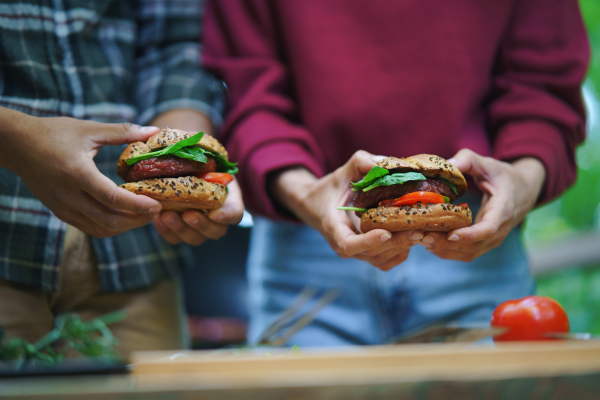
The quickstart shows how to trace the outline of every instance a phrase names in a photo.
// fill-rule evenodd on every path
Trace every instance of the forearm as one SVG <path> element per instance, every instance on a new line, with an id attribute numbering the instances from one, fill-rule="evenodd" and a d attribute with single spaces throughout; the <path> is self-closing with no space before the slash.
<path id="1" fill-rule="evenodd" d="M 20 158 L 21 149 L 26 148 L 29 142 L 35 139 L 35 135 L 39 134 L 34 127 L 36 118 L 21 112 L 3 107 L 0 107 L 0 167 L 8 169 L 17 173 L 17 163 Z"/>
<path id="2" fill-rule="evenodd" d="M 303 201 L 309 192 L 311 187 L 317 180 L 314 174 L 302 167 L 294 167 L 275 173 L 268 181 L 268 189 L 269 194 L 279 205 L 297 216 L 301 212 L 301 208 Z"/>
<path id="3" fill-rule="evenodd" d="M 151 125 L 161 128 L 169 127 L 192 132 L 199 131 L 203 131 L 208 134 L 213 135 L 214 130 L 214 126 L 211 119 L 205 114 L 197 110 L 185 108 L 178 109 L 173 109 L 160 114 L 151 121 Z"/>
<path id="4" fill-rule="evenodd" d="M 526 157 L 517 160 L 511 163 L 521 175 L 526 184 L 520 190 L 526 191 L 527 195 L 525 197 L 528 201 L 522 206 L 528 211 L 534 207 L 543 189 L 546 177 L 546 171 L 543 163 L 539 159 L 531 157 Z"/>

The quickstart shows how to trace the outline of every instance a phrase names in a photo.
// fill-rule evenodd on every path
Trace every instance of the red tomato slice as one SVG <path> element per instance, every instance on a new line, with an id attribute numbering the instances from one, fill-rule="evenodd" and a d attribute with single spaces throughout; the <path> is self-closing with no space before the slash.
<path id="1" fill-rule="evenodd" d="M 206 181 L 214 183 L 218 183 L 223 185 L 227 185 L 229 183 L 234 179 L 232 175 L 227 173 L 209 172 L 210 173 L 205 173 L 198 176 L 200 178 L 205 180 Z"/>
<path id="2" fill-rule="evenodd" d="M 544 335 L 548 333 L 568 333 L 570 329 L 569 321 L 566 313 L 560 304 L 551 298 L 542 296 L 528 296 L 518 300 L 510 300 L 503 303 L 498 306 L 493 313 L 491 320 L 491 327 L 497 327 L 508 328 L 507 332 L 493 338 L 497 342 L 506 341 L 525 341 L 558 340 Z"/>
<path id="3" fill-rule="evenodd" d="M 394 206 L 411 205 L 421 201 L 422 204 L 437 203 L 445 203 L 445 197 L 441 194 L 430 192 L 417 192 L 409 193 L 396 199 L 380 201 L 379 206 Z"/>
<path id="4" fill-rule="evenodd" d="M 469 208 L 469 207 L 467 203 L 459 203 L 461 204 L 456 204 L 456 206 L 466 207 Z"/>

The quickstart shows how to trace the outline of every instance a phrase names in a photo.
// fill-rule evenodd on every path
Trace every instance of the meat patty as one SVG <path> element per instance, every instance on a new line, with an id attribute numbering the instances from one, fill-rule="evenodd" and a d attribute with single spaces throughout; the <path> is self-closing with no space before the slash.
<path id="1" fill-rule="evenodd" d="M 366 192 L 360 191 L 356 194 L 353 203 L 353 207 L 364 208 L 369 208 L 376 207 L 380 201 L 398 198 L 409 193 L 423 191 L 438 193 L 449 198 L 451 203 L 455 200 L 456 195 L 448 185 L 444 181 L 436 179 L 428 179 L 419 181 L 410 181 L 403 184 L 399 184 L 388 186 L 380 186 Z"/>
<path id="2" fill-rule="evenodd" d="M 211 157 L 207 155 L 207 163 L 204 163 L 188 159 L 181 158 L 170 155 L 154 157 L 135 163 L 128 171 L 125 182 L 135 182 L 147 179 L 166 177 L 195 176 L 205 173 L 212 172 L 216 172 L 217 168 L 216 161 Z"/>

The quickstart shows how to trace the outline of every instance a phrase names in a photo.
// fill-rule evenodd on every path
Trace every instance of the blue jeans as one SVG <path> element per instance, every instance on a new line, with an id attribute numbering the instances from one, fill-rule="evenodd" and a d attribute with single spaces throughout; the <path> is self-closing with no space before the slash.
<path id="1" fill-rule="evenodd" d="M 248 266 L 250 314 L 251 319 L 248 338 L 251 343 L 256 343 L 258 336 L 293 300 L 307 284 L 323 292 L 332 287 L 341 288 L 342 294 L 333 303 L 320 311 L 312 323 L 292 337 L 287 345 L 312 346 L 328 346 L 376 344 L 384 343 L 397 336 L 436 322 L 457 322 L 469 324 L 488 324 L 494 309 L 504 301 L 533 294 L 535 286 L 528 267 L 528 262 L 520 241 L 518 229 L 514 229 L 505 239 L 502 245 L 469 263 L 439 259 L 421 246 L 413 246 L 407 260 L 388 272 L 381 271 L 361 260 L 339 258 L 318 231 L 304 225 L 277 222 L 255 217 L 255 225 L 251 239 Z"/>

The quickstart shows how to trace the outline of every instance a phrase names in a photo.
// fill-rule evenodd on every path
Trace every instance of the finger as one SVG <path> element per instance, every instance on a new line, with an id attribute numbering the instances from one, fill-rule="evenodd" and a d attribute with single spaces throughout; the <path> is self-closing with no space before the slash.
<path id="1" fill-rule="evenodd" d="M 372 265 L 378 268 L 384 267 L 386 271 L 397 265 L 406 258 L 410 249 L 402 248 L 395 248 L 382 253 L 375 256 L 366 256 L 362 254 L 358 254 L 354 257 L 368 262 Z M 404 257 L 399 257 L 399 255 L 404 255 Z M 401 260 L 397 262 L 391 260 Z"/>
<path id="2" fill-rule="evenodd" d="M 202 244 L 206 239 L 203 235 L 186 224 L 178 213 L 174 211 L 166 211 L 162 212 L 160 217 L 162 222 L 175 234 L 184 241 L 189 244 L 196 246 Z"/>
<path id="3" fill-rule="evenodd" d="M 229 192 L 225 201 L 222 207 L 216 210 L 212 210 L 208 213 L 208 217 L 212 220 L 222 224 L 238 225 L 242 219 L 244 211 L 244 205 L 241 191 L 236 179 L 234 179 L 227 187 Z"/>
<path id="4" fill-rule="evenodd" d="M 452 260 L 466 262 L 470 262 L 479 256 L 479 254 L 473 253 L 468 253 L 460 251 L 448 249 L 438 250 L 430 249 L 426 249 L 430 252 L 440 258 L 448 260 Z"/>
<path id="5" fill-rule="evenodd" d="M 490 171 L 486 168 L 485 157 L 483 157 L 469 149 L 461 149 L 456 155 L 448 160 L 451 163 L 456 167 L 464 174 L 468 174 L 472 176 L 476 179 L 487 179 L 490 175 Z"/>
<path id="6" fill-rule="evenodd" d="M 422 242 L 423 246 L 432 251 L 440 252 L 444 250 L 460 251 L 466 253 L 472 254 L 478 252 L 488 241 L 482 241 L 470 243 L 466 243 L 447 240 L 447 234 L 442 232 L 428 232 Z"/>
<path id="7" fill-rule="evenodd" d="M 413 246 L 420 243 L 421 239 L 424 237 L 423 232 L 418 230 L 413 231 L 393 232 L 392 234 L 392 238 L 376 248 L 371 250 L 368 250 L 362 253 L 366 255 L 373 256 L 387 251 L 391 249 L 408 249 Z"/>
<path id="8" fill-rule="evenodd" d="M 127 211 L 139 214 L 155 213 L 160 211 L 162 207 L 158 201 L 146 196 L 141 195 L 137 195 L 125 189 L 118 187 L 112 180 L 100 173 L 91 159 L 92 165 L 84 165 L 79 171 L 79 181 L 82 189 L 98 201 L 108 207 L 114 209 Z"/>
<path id="9" fill-rule="evenodd" d="M 479 243 L 478 247 L 470 251 L 466 251 L 451 248 L 441 249 L 433 247 L 426 249 L 433 254 L 441 258 L 466 262 L 470 262 L 491 250 L 499 246 L 503 241 L 504 237 L 495 237 L 493 239 Z"/>
<path id="10" fill-rule="evenodd" d="M 209 219 L 208 217 L 197 211 L 186 211 L 182 216 L 182 220 L 191 227 L 191 228 L 207 238 L 214 240 L 220 239 L 227 231 L 228 225 L 217 223 Z"/>
<path id="11" fill-rule="evenodd" d="M 88 194 L 84 194 L 74 202 L 73 207 L 108 232 L 110 236 L 135 228 L 146 225 L 151 222 L 155 214 L 151 213 L 145 214 L 136 214 L 124 211 L 111 209 L 99 203 Z"/>
<path id="12" fill-rule="evenodd" d="M 104 229 L 87 217 L 80 212 L 72 209 L 68 212 L 55 214 L 56 216 L 64 222 L 78 229 L 87 234 L 97 238 L 101 238 L 111 236 L 109 232 Z"/>
<path id="13" fill-rule="evenodd" d="M 153 224 L 158 233 L 168 242 L 173 245 L 181 244 L 182 239 L 177 235 L 173 232 L 170 229 L 161 219 L 160 213 L 153 218 Z"/>
<path id="14" fill-rule="evenodd" d="M 347 256 L 353 256 L 358 253 L 364 252 L 370 250 L 374 250 L 392 237 L 391 233 L 382 229 L 376 229 L 363 234 L 358 234 L 353 230 L 354 226 L 346 213 L 340 213 L 332 217 L 331 215 L 325 217 L 325 221 L 323 226 L 326 231 L 326 235 L 329 233 L 333 240 L 337 245 L 341 253 Z M 340 219 L 336 219 L 337 215 L 339 215 Z M 328 221 L 333 218 L 333 222 Z"/>
<path id="15" fill-rule="evenodd" d="M 484 214 L 476 218 L 481 220 L 470 227 L 461 228 L 448 233 L 448 240 L 452 241 L 471 242 L 475 242 L 485 240 L 490 238 L 496 234 L 502 224 L 512 218 L 512 211 L 509 206 L 510 202 L 507 196 L 498 194 L 490 197 L 483 211 L 479 212 Z"/>
<path id="16" fill-rule="evenodd" d="M 93 140 L 98 146 L 109 145 L 117 145 L 140 141 L 145 141 L 152 135 L 158 132 L 160 128 L 153 126 L 142 126 L 130 123 L 114 124 L 110 124 L 90 122 L 90 129 L 93 129 L 96 134 L 92 135 Z"/>
<path id="17" fill-rule="evenodd" d="M 376 266 L 378 268 L 384 271 L 388 271 L 400 264 L 404 262 L 408 258 L 409 252 L 411 250 L 406 250 L 401 252 L 384 263 L 380 265 Z"/>

